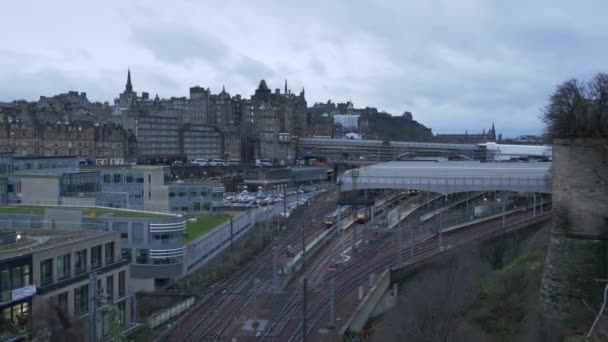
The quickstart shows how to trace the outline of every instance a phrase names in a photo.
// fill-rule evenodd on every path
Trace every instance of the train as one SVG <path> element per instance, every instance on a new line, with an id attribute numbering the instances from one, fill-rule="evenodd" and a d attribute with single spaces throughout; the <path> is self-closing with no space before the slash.
<path id="1" fill-rule="evenodd" d="M 340 220 L 343 220 L 353 215 L 353 210 L 354 209 L 349 206 L 345 206 L 341 208 L 340 209 L 340 213 L 338 213 L 338 209 L 327 215 L 324 220 L 324 224 L 325 224 L 327 228 L 329 228 L 338 223 L 338 215 L 340 215 Z"/>
<path id="2" fill-rule="evenodd" d="M 367 213 L 365 209 L 360 209 L 357 211 L 356 218 L 356 222 L 360 224 L 364 224 L 367 221 L 368 217 Z"/>

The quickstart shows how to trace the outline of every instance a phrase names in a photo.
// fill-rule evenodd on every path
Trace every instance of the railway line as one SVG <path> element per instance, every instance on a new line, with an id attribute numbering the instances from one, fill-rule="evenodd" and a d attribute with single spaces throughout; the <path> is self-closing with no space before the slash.
<path id="1" fill-rule="evenodd" d="M 239 341 L 257 340 L 268 341 L 295 341 L 301 338 L 301 322 L 302 292 L 298 281 L 292 282 L 278 292 L 270 286 L 274 267 L 272 263 L 273 254 L 272 247 L 268 246 L 258 257 L 241 268 L 224 281 L 213 285 L 211 290 L 196 307 L 178 321 L 179 329 L 173 329 L 156 341 L 228 341 L 235 337 Z M 332 277 L 335 284 L 334 298 L 338 306 L 353 309 L 357 303 L 355 290 L 368 279 L 371 274 L 407 259 L 413 245 L 413 252 L 416 262 L 440 254 L 438 235 L 430 232 L 436 224 L 435 219 L 428 219 L 417 226 L 419 232 L 414 244 L 408 237 L 402 239 L 402 257 L 397 256 L 397 242 L 393 239 L 385 239 L 386 234 L 392 234 L 396 231 L 373 231 L 366 226 L 355 223 L 333 233 L 327 244 L 305 260 L 305 267 L 298 275 L 298 279 L 305 277 L 309 280 L 310 290 L 306 305 L 312 308 L 306 316 L 311 318 L 308 330 L 320 340 L 331 335 L 318 334 L 318 330 L 326 327 L 325 321 L 329 310 L 329 284 Z M 329 201 L 333 193 L 327 192 L 299 213 L 291 217 L 286 224 L 287 229 L 275 243 L 278 265 L 289 261 L 295 252 L 301 252 L 303 233 L 305 243 L 312 240 L 325 230 L 322 218 L 334 208 Z M 449 248 L 497 229 L 503 229 L 495 223 L 500 221 L 499 217 L 467 227 L 443 233 L 442 245 Z M 375 210 L 380 220 L 397 205 L 401 205 L 404 198 L 390 193 Z M 422 213 L 429 213 L 434 210 L 419 206 L 414 211 L 416 215 L 405 216 L 402 220 L 404 227 L 416 226 Z M 276 302 L 273 310 L 267 309 L 261 321 L 257 314 L 260 300 L 267 306 L 271 306 L 274 297 Z M 525 217 L 527 213 L 511 213 L 506 219 L 507 226 L 513 224 L 517 218 Z M 445 211 L 443 215 L 447 222 L 460 220 L 456 214 Z M 348 248 L 344 250 L 356 237 L 358 249 L 356 254 Z M 425 201 L 415 197 L 409 199 L 412 203 Z M 250 325 L 253 321 L 265 324 L 259 327 Z M 242 330 L 249 323 L 249 331 Z M 346 261 L 340 259 L 349 253 Z M 361 230 L 358 237 L 355 230 Z M 346 317 L 341 311 L 339 316 Z M 258 298 L 259 293 L 265 294 Z"/>
<path id="2" fill-rule="evenodd" d="M 359 303 L 355 291 L 366 282 L 372 273 L 379 273 L 383 270 L 398 263 L 397 247 L 394 242 L 380 244 L 360 257 L 356 263 L 350 264 L 347 273 L 345 269 L 333 275 L 336 282 L 335 300 L 341 304 L 336 306 L 336 310 L 342 309 L 340 313 L 343 318 Z M 467 228 L 449 231 L 444 234 L 443 242 L 446 250 L 464 243 L 487 236 L 529 219 L 529 213 L 516 212 L 507 217 L 503 228 L 501 218 L 496 218 L 473 225 Z M 308 316 L 311 318 L 308 330 L 308 336 L 316 336 L 314 340 L 320 340 L 327 335 L 319 334 L 319 330 L 328 326 L 323 322 L 328 322 L 329 298 L 326 294 L 322 299 L 316 300 L 316 304 Z M 413 244 L 414 262 L 419 262 L 435 256 L 441 253 L 438 247 L 438 234 L 423 236 L 421 240 Z M 287 340 L 296 342 L 300 337 L 301 325 L 291 335 Z M 407 241 L 406 255 L 412 247 L 411 241 Z M 348 274 L 355 274 L 355 276 L 348 277 Z"/>
<path id="3" fill-rule="evenodd" d="M 240 268 L 226 280 L 212 286 L 213 290 L 202 299 L 201 303 L 183 317 L 178 323 L 179 329 L 172 329 L 159 337 L 157 341 L 195 341 L 206 340 L 213 341 L 224 340 L 222 335 L 233 321 L 233 317 L 251 300 L 253 292 L 253 279 L 259 279 L 261 283 L 259 287 L 264 288 L 272 275 L 272 246 L 268 246 L 256 259 Z M 304 225 L 309 226 L 313 218 L 325 215 L 331 209 L 323 199 L 332 193 L 328 192 L 324 195 L 320 195 L 319 201 L 315 201 L 300 215 L 293 215 L 286 223 L 286 227 L 299 227 Z M 279 243 L 279 250 L 290 244 L 294 245 L 302 239 L 300 229 L 287 229 L 287 235 Z M 311 229 L 310 234 L 314 234 L 314 229 Z M 320 224 L 316 229 L 323 228 Z"/>

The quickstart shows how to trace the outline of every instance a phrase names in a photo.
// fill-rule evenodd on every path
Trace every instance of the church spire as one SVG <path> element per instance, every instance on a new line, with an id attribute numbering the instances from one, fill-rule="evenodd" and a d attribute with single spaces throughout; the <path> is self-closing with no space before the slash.
<path id="1" fill-rule="evenodd" d="M 129 93 L 133 91 L 132 82 L 131 84 L 131 80 L 130 67 L 128 70 L 127 81 L 125 89 L 125 91 Z"/>

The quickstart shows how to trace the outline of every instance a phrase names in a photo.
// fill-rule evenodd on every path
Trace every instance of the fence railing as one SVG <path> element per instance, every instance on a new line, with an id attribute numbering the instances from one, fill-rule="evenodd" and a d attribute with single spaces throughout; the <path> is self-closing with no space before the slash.
<path id="1" fill-rule="evenodd" d="M 179 315 L 183 312 L 189 308 L 194 304 L 195 298 L 191 297 L 180 302 L 161 312 L 152 316 L 148 319 L 148 323 L 149 327 L 153 329 L 162 324 Z"/>
<path id="2" fill-rule="evenodd" d="M 231 239 L 235 239 L 246 230 L 254 225 L 255 221 L 255 216 L 253 211 L 248 211 L 237 214 L 229 220 L 223 223 L 206 234 L 198 238 L 189 244 L 186 249 L 185 264 L 188 271 L 198 266 L 203 259 L 211 254 L 228 246 Z"/>

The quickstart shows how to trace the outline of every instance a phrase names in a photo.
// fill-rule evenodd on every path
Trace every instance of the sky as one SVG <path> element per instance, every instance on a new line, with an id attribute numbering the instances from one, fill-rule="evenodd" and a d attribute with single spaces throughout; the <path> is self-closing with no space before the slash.
<path id="1" fill-rule="evenodd" d="M 111 101 L 124 89 L 127 69 L 131 69 L 134 90 L 164 97 L 187 96 L 189 87 L 199 85 L 218 93 L 225 86 L 228 92 L 249 97 L 263 78 L 271 88 L 282 88 L 286 78 L 292 91 L 299 92 L 304 86 L 308 103 L 351 100 L 358 107 L 372 106 L 396 115 L 409 110 L 417 120 L 437 133 L 477 132 L 494 124 L 506 136 L 541 133 L 543 128 L 539 116 L 555 85 L 571 78 L 589 79 L 595 73 L 605 71 L 608 53 L 608 1 L 515 0 L 507 1 L 467 0 L 383 1 L 336 0 L 332 1 L 197 1 L 193 0 L 151 1 L 42 1 L 20 0 L 2 3 L 2 29 L 0 49 L 0 101 L 19 99 L 37 100 L 40 95 L 52 95 L 72 90 L 86 92 L 91 101 Z"/>

